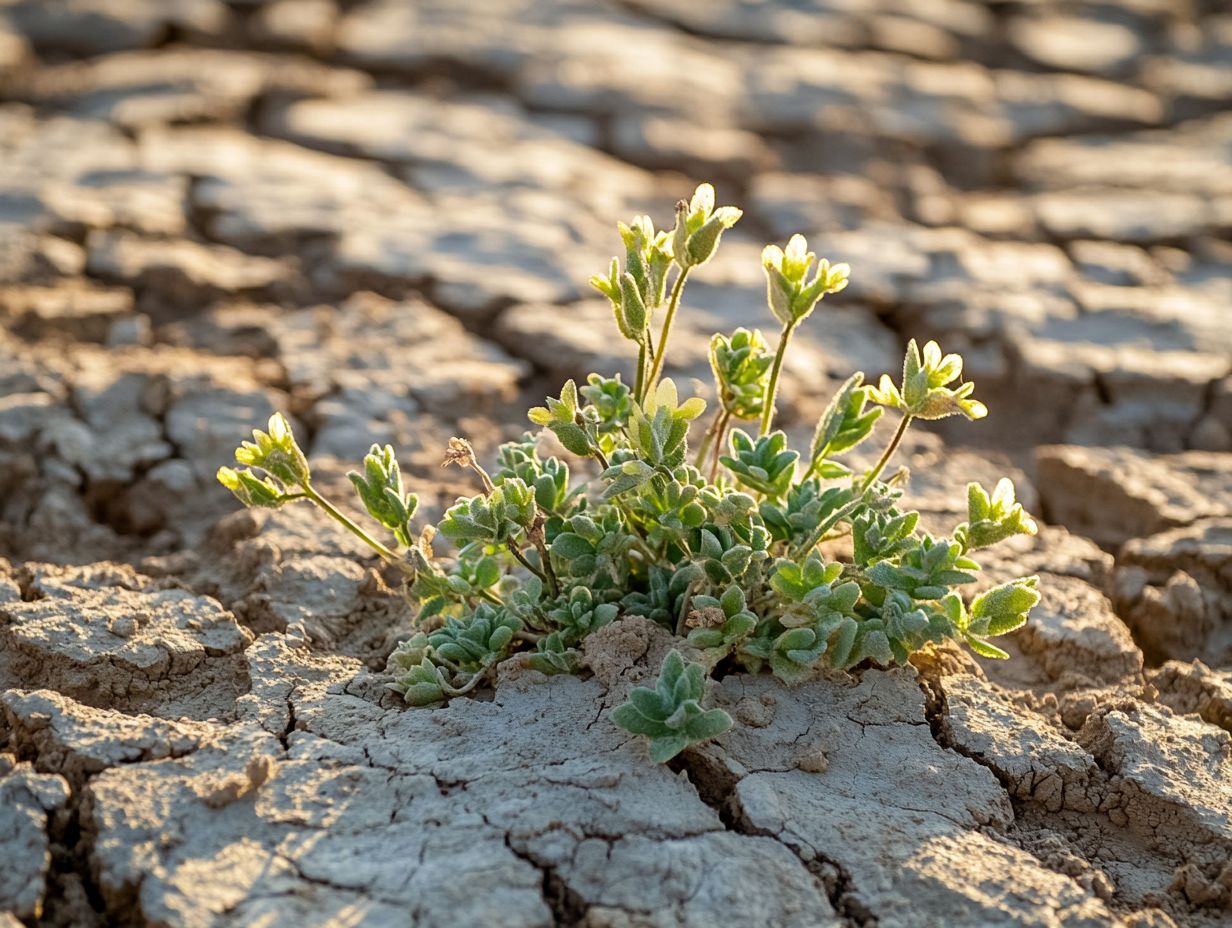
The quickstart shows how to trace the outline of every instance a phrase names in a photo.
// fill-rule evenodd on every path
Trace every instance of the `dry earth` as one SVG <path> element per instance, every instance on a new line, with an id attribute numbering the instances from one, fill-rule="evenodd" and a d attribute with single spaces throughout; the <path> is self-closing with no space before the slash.
<path id="1" fill-rule="evenodd" d="M 1232 920 L 1232 18 L 1217 0 L 1084 2 L 645 0 L 0 0 L 0 833 L 0 926 L 548 925 L 1215 926 Z M 1001 666 L 940 650 L 908 668 L 785 688 L 765 678 L 725 677 L 713 697 L 739 720 L 735 731 L 661 769 L 604 715 L 663 653 L 661 635 L 628 618 L 590 644 L 591 677 L 549 679 L 507 669 L 494 693 L 432 711 L 407 711 L 384 689 L 378 669 L 410 618 L 364 551 L 308 512 L 242 513 L 211 476 L 247 428 L 277 407 L 295 415 L 317 467 L 334 486 L 371 441 L 395 443 L 433 509 L 471 487 L 436 466 L 448 435 L 468 434 L 485 452 L 522 429 L 517 408 L 594 365 L 620 365 L 604 308 L 583 285 L 615 249 L 614 220 L 648 209 L 661 221 L 698 179 L 711 179 L 747 216 L 685 300 L 691 330 L 765 323 L 757 247 L 800 230 L 855 271 L 850 289 L 808 324 L 784 392 L 789 422 L 805 430 L 838 377 L 893 369 L 907 336 L 934 337 L 962 352 L 993 413 L 988 423 L 920 438 L 911 451 L 918 505 L 940 527 L 958 520 L 947 484 L 1012 472 L 1047 528 L 999 555 L 986 580 L 1039 571 L 1045 599 Z M 680 340 L 680 376 L 704 373 L 704 352 Z"/>

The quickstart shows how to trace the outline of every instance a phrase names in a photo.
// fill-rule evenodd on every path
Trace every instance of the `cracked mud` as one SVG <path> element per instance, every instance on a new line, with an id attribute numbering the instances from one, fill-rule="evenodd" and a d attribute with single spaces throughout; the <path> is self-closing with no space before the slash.
<path id="1" fill-rule="evenodd" d="M 1213 928 L 1232 919 L 1232 166 L 1232 19 L 1219 3 L 852 3 L 644 0 L 405 3 L 400 0 L 0 0 L 0 861 L 0 926 L 492 925 L 513 926 L 1096 926 Z M 547 678 L 508 664 L 492 691 L 433 710 L 405 710 L 378 673 L 412 618 L 377 563 L 345 532 L 301 509 L 242 513 L 212 476 L 250 426 L 280 408 L 294 417 L 324 489 L 350 490 L 343 474 L 370 443 L 393 443 L 430 516 L 473 487 L 438 463 L 447 438 L 464 433 L 484 456 L 523 430 L 522 411 L 565 379 L 634 362 L 607 334 L 611 311 L 584 287 L 616 247 L 612 222 L 676 199 L 705 178 L 747 213 L 685 299 L 674 376 L 709 378 L 701 335 L 764 319 L 759 244 L 800 231 L 854 271 L 850 288 L 800 333 L 779 394 L 786 427 L 805 434 L 841 378 L 894 370 L 907 337 L 935 337 L 961 353 L 993 412 L 987 424 L 918 435 L 908 447 L 913 503 L 942 532 L 958 519 L 946 487 L 1011 473 L 1042 531 L 997 550 L 980 584 L 1039 572 L 1044 599 L 1001 665 L 940 648 L 901 668 L 784 687 L 769 678 L 727 675 L 710 695 L 737 720 L 734 730 L 660 768 L 606 714 L 653 673 L 668 643 L 656 627 L 627 616 L 587 641 L 587 676 Z"/>

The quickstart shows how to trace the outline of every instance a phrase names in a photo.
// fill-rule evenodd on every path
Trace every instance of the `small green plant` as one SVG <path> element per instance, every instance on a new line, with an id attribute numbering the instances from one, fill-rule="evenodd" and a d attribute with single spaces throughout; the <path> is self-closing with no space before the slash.
<path id="1" fill-rule="evenodd" d="M 632 733 L 649 737 L 651 761 L 661 763 L 670 759 L 691 744 L 710 739 L 732 727 L 732 718 L 721 709 L 704 710 L 700 704 L 704 691 L 703 667 L 697 663 L 686 663 L 678 651 L 672 650 L 666 657 L 659 677 L 654 688 L 636 687 L 629 693 L 629 701 L 616 708 L 612 714 L 613 722 Z"/>
<path id="2" fill-rule="evenodd" d="M 713 188 L 703 183 L 689 202 L 678 203 L 674 229 L 657 231 L 648 216 L 618 227 L 626 253 L 591 283 L 610 300 L 619 333 L 637 348 L 634 384 L 592 373 L 580 389 L 572 379 L 528 415 L 532 424 L 551 431 L 571 458 L 541 455 L 537 433 L 501 446 L 493 473 L 483 469 L 465 439 L 451 439 L 444 460 L 473 472 L 480 492 L 457 500 L 436 526 L 413 530 L 418 499 L 405 491 L 393 448 L 374 446 L 351 478 L 362 506 L 389 537 L 379 541 L 318 493 L 287 420 L 278 414 L 235 453 L 239 468 L 220 468 L 218 478 L 247 506 L 275 508 L 302 499 L 323 509 L 399 570 L 419 628 L 389 658 L 390 686 L 413 705 L 430 705 L 468 692 L 492 678 L 496 665 L 515 654 L 543 673 L 576 673 L 583 639 L 623 614 L 644 616 L 681 637 L 699 660 L 669 654 L 655 688 L 638 688 L 611 715 L 617 725 L 650 739 L 651 758 L 660 762 L 731 727 L 727 713 L 702 708 L 706 675 L 716 667 L 771 672 L 790 685 L 824 671 L 899 664 L 930 642 L 959 641 L 986 658 L 1008 656 L 988 640 L 1020 627 L 1039 598 L 1034 577 L 1015 580 L 966 601 L 958 590 L 976 580 L 978 549 L 1037 529 L 1004 479 L 990 493 L 975 483 L 968 486 L 968 519 L 942 538 L 920 530 L 918 513 L 901 505 L 906 470 L 884 475 L 911 422 L 959 415 L 974 421 L 986 415 L 956 355 L 909 341 L 900 382 L 884 375 L 875 388 L 855 372 L 823 411 L 807 449 L 793 450 L 784 431 L 774 429 L 778 381 L 792 336 L 824 297 L 847 286 L 849 267 L 816 259 L 802 236 L 763 251 L 769 311 L 781 327 L 773 350 L 759 331 L 740 328 L 709 342 L 717 408 L 707 418 L 702 397 L 683 398 L 662 372 L 688 275 L 708 262 L 741 211 L 715 205 Z M 844 458 L 870 436 L 886 408 L 900 415 L 891 439 L 871 467 L 859 467 Z M 437 533 L 455 546 L 449 558 L 432 551 Z M 587 475 L 572 477 L 571 461 Z M 695 424 L 702 438 L 690 447 Z"/>

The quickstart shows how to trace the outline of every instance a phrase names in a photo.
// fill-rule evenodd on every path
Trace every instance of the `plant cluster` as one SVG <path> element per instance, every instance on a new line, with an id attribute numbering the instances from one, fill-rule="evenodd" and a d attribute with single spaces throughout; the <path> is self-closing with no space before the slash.
<path id="1" fill-rule="evenodd" d="M 968 486 L 968 519 L 943 538 L 921 530 L 918 513 L 902 505 L 904 469 L 887 476 L 888 465 L 912 421 L 987 414 L 962 375 L 961 357 L 909 342 L 899 383 L 885 375 L 874 388 L 857 372 L 841 386 L 820 417 L 808 447 L 797 451 L 774 425 L 782 362 L 794 333 L 824 297 L 847 286 L 849 267 L 817 259 L 800 235 L 762 252 L 768 306 L 780 329 L 774 348 L 756 328 L 715 335 L 710 344 L 716 403 L 709 417 L 702 397 L 683 398 L 663 371 L 686 280 L 711 259 L 741 210 L 715 205 L 713 188 L 705 184 L 677 206 L 674 228 L 658 231 L 647 216 L 618 226 L 625 253 L 590 282 L 610 300 L 617 328 L 638 350 L 634 383 L 592 373 L 581 387 L 571 380 L 528 415 L 534 425 L 551 431 L 571 458 L 541 453 L 539 433 L 502 446 L 492 472 L 481 466 L 465 439 L 451 439 L 444 460 L 473 472 L 480 492 L 457 500 L 434 528 L 412 529 L 418 499 L 405 490 L 393 448 L 374 446 L 351 479 L 367 514 L 385 531 L 386 541 L 376 539 L 316 492 L 306 459 L 281 414 L 235 453 L 240 469 L 222 468 L 217 476 L 245 505 L 274 508 L 299 499 L 319 506 L 401 571 L 419 629 L 389 657 L 390 686 L 412 705 L 429 705 L 471 691 L 516 651 L 544 674 L 576 672 L 582 639 L 624 614 L 642 615 L 680 636 L 701 659 L 691 663 L 673 650 L 654 688 L 637 688 L 611 716 L 618 725 L 650 739 L 652 759 L 660 762 L 732 725 L 724 711 L 703 708 L 705 675 L 718 666 L 771 673 L 791 684 L 828 670 L 901 663 L 930 642 L 959 640 L 984 657 L 1007 657 L 989 639 L 1020 627 L 1039 598 L 1034 577 L 1018 579 L 965 601 L 958 590 L 977 579 L 977 549 L 1037 529 L 1004 479 L 990 493 L 974 482 Z M 892 437 L 872 467 L 854 468 L 844 458 L 869 437 L 886 408 L 900 416 Z M 455 546 L 449 559 L 433 553 L 437 533 Z M 574 479 L 575 458 L 588 462 L 588 477 Z"/>

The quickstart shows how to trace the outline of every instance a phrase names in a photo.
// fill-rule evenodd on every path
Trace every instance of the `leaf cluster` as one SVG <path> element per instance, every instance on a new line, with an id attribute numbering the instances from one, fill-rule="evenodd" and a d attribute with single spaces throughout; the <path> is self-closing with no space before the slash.
<path id="1" fill-rule="evenodd" d="M 497 664 L 514 656 L 545 674 L 583 671 L 580 647 L 586 638 L 625 615 L 642 615 L 680 638 L 653 688 L 636 688 L 611 717 L 618 726 L 649 739 L 651 757 L 659 762 L 732 726 L 726 712 L 704 708 L 707 674 L 716 668 L 771 673 L 790 685 L 827 671 L 900 664 L 931 643 L 955 640 L 985 657 L 1006 656 L 990 639 L 1020 627 L 1039 598 L 1035 577 L 1019 579 L 966 599 L 961 591 L 979 578 L 978 550 L 1037 528 L 1004 479 L 990 491 L 974 483 L 967 488 L 967 519 L 944 534 L 924 530 L 918 513 L 904 504 L 902 476 L 882 478 L 910 423 L 956 415 L 976 420 L 987 413 L 962 375 L 962 359 L 932 343 L 907 345 L 900 382 L 884 375 L 874 388 L 857 372 L 840 386 L 820 416 L 807 446 L 793 448 L 787 432 L 774 428 L 776 393 L 784 356 L 795 332 L 825 297 L 847 286 L 848 266 L 817 259 L 801 235 L 763 251 L 769 318 L 781 327 L 774 347 L 756 328 L 715 335 L 708 344 L 716 401 L 709 415 L 703 397 L 684 397 L 664 371 L 671 333 L 689 275 L 709 262 L 741 211 L 715 204 L 713 188 L 704 185 L 678 206 L 673 227 L 659 231 L 644 215 L 618 227 L 623 251 L 592 284 L 612 303 L 617 332 L 639 350 L 634 384 L 592 372 L 581 387 L 572 379 L 527 415 L 532 424 L 553 434 L 566 455 L 542 454 L 540 431 L 500 446 L 489 474 L 464 439 L 451 439 L 445 460 L 473 472 L 478 492 L 456 500 L 436 526 L 414 531 L 419 500 L 406 490 L 393 448 L 374 446 L 351 478 L 361 507 L 385 539 L 372 535 L 313 489 L 307 458 L 280 414 L 235 453 L 238 468 L 221 468 L 218 479 L 248 506 L 272 507 L 307 499 L 354 532 L 404 575 L 403 593 L 416 610 L 417 629 L 388 659 L 389 685 L 411 705 L 428 705 L 472 691 L 492 679 Z M 886 410 L 897 413 L 897 428 L 873 465 L 851 454 L 869 440 Z M 436 536 L 453 545 L 447 556 L 432 550 Z"/>

